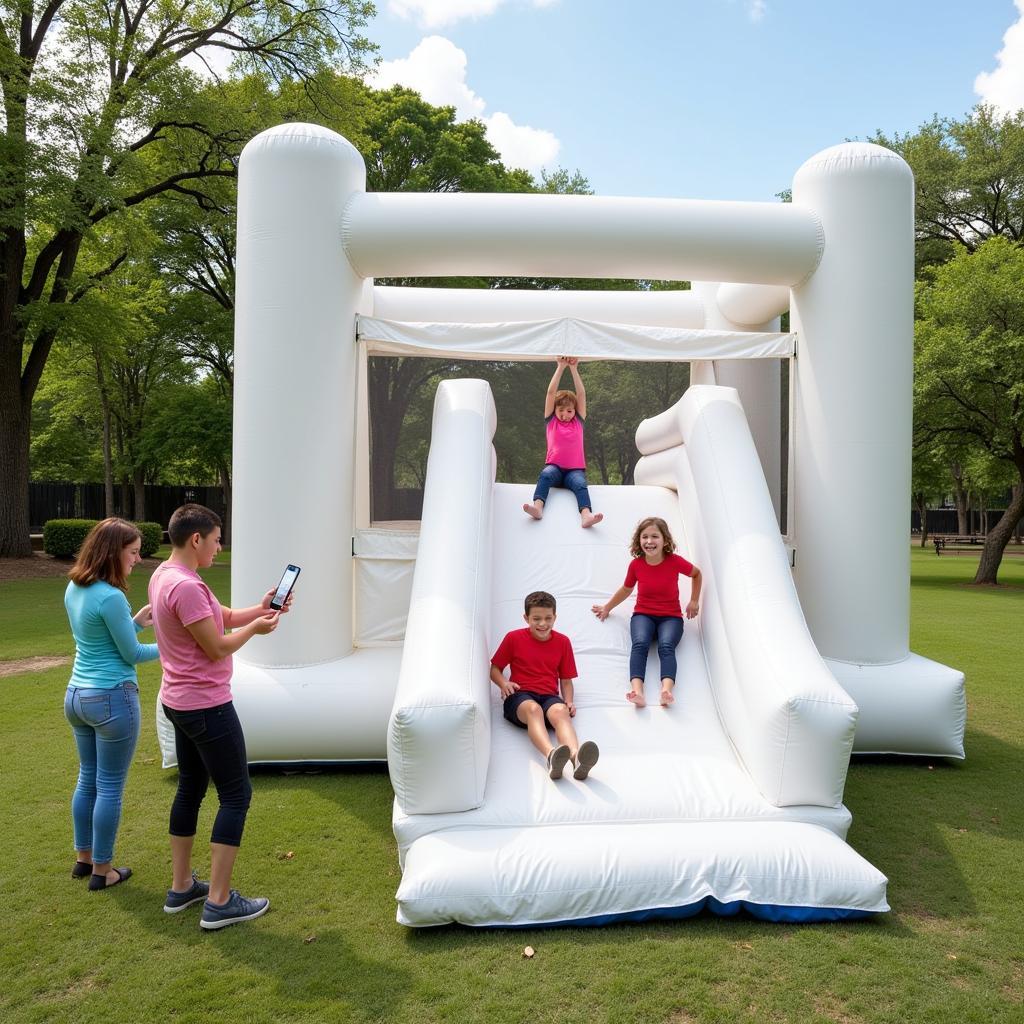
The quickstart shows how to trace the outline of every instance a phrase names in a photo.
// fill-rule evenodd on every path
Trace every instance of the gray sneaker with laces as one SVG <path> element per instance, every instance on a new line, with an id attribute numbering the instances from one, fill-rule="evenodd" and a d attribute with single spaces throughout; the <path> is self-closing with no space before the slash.
<path id="1" fill-rule="evenodd" d="M 205 900 L 209 891 L 209 883 L 198 879 L 197 873 L 192 871 L 192 884 L 188 890 L 181 892 L 171 889 L 167 891 L 167 898 L 163 909 L 167 913 L 177 913 L 198 902 Z"/>
<path id="2" fill-rule="evenodd" d="M 269 909 L 269 900 L 263 897 L 253 898 L 245 898 L 237 890 L 231 889 L 228 902 L 221 904 L 211 903 L 208 898 L 205 902 L 200 922 L 201 928 L 209 930 L 218 929 L 259 917 Z"/>

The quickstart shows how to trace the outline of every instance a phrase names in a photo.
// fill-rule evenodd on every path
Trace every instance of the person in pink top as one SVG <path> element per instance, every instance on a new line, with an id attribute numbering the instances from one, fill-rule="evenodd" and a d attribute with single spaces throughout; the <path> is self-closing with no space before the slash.
<path id="1" fill-rule="evenodd" d="M 685 609 L 686 618 L 693 619 L 698 613 L 702 579 L 700 570 L 686 559 L 675 553 L 675 545 L 666 522 L 657 516 L 642 519 L 634 532 L 630 545 L 633 558 L 628 567 L 624 583 L 604 605 L 592 605 L 592 611 L 603 622 L 615 607 L 625 600 L 639 583 L 638 594 L 630 624 L 631 641 L 630 666 L 631 688 L 625 696 L 638 708 L 645 707 L 644 680 L 649 649 L 653 639 L 657 639 L 661 676 L 661 705 L 666 708 L 673 703 L 677 669 L 675 650 L 683 635 L 684 621 L 680 605 L 678 576 L 691 577 L 691 594 Z"/>
<path id="2" fill-rule="evenodd" d="M 204 906 L 200 922 L 203 929 L 217 929 L 260 916 L 270 907 L 267 898 L 245 898 L 229 886 L 252 794 L 243 732 L 231 698 L 232 655 L 255 635 L 271 633 L 277 626 L 280 613 L 268 611 L 273 591 L 266 593 L 259 605 L 237 610 L 222 606 L 196 570 L 209 567 L 220 549 L 221 519 L 204 505 L 185 504 L 172 513 L 167 529 L 173 547 L 169 558 L 155 569 L 149 584 L 149 596 L 163 671 L 160 701 L 174 728 L 178 768 L 178 785 L 169 816 L 173 879 L 163 910 L 173 914 L 203 900 Z M 192 868 L 192 852 L 200 806 L 211 779 L 217 790 L 219 806 L 212 830 L 210 882 L 201 881 Z"/>
<path id="3" fill-rule="evenodd" d="M 564 487 L 572 491 L 576 498 L 583 528 L 588 528 L 603 520 L 603 513 L 593 513 L 585 474 L 584 423 L 587 413 L 586 393 L 578 368 L 578 359 L 561 355 L 557 360 L 557 367 L 546 392 L 544 412 L 547 442 L 545 464 L 539 477 L 532 503 L 524 503 L 523 510 L 533 518 L 540 521 L 551 486 Z M 557 390 L 566 367 L 570 372 L 577 391 Z"/>

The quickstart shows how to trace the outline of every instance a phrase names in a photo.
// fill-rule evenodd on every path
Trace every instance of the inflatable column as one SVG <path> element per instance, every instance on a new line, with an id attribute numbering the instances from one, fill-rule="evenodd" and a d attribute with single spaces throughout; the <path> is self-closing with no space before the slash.
<path id="1" fill-rule="evenodd" d="M 738 391 L 768 486 L 777 519 L 781 521 L 781 370 L 779 360 L 716 360 L 715 365 L 715 381 L 720 385 L 734 388 Z M 778 331 L 778 310 L 788 305 L 790 291 L 784 287 L 719 285 L 706 282 L 694 282 L 692 286 L 703 302 L 705 315 L 704 329 L 735 331 Z M 735 296 L 731 306 L 723 307 L 723 299 Z M 745 306 L 740 304 L 744 297 L 748 299 Z M 734 320 L 731 316 L 740 316 L 742 320 Z M 762 301 L 755 305 L 755 297 Z"/>
<path id="2" fill-rule="evenodd" d="M 910 168 L 896 153 L 869 143 L 848 143 L 824 150 L 804 163 L 793 180 L 793 202 L 818 214 L 824 233 L 824 251 L 816 272 L 792 290 L 792 327 L 799 335 L 794 377 L 795 390 L 792 535 L 795 542 L 795 579 L 807 621 L 820 652 L 830 659 L 863 665 L 893 663 L 909 654 L 909 516 L 912 398 L 914 260 L 914 184 Z"/>
<path id="3" fill-rule="evenodd" d="M 240 606 L 255 603 L 278 579 L 287 562 L 302 566 L 295 610 L 272 636 L 257 638 L 244 649 L 244 660 L 273 667 L 309 665 L 346 656 L 352 651 L 352 575 L 353 491 L 357 376 L 355 322 L 363 281 L 351 268 L 342 248 L 342 212 L 353 193 L 365 191 L 365 166 L 359 152 L 341 136 L 312 124 L 287 124 L 265 131 L 244 147 L 239 168 L 239 191 L 234 412 L 234 511 L 232 557 L 232 600 Z"/>

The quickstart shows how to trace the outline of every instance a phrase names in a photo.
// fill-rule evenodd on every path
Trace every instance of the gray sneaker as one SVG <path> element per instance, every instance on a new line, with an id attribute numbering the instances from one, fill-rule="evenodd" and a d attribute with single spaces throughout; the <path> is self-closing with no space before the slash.
<path id="1" fill-rule="evenodd" d="M 585 780 L 588 776 L 590 771 L 598 761 L 599 751 L 597 744 L 589 740 L 582 743 L 578 749 L 573 776 L 575 780 Z"/>
<path id="2" fill-rule="evenodd" d="M 197 873 L 192 871 L 192 883 L 189 889 L 183 892 L 179 892 L 172 889 L 167 891 L 167 897 L 163 910 L 170 914 L 177 913 L 198 902 L 205 900 L 209 891 L 209 883 L 198 879 Z"/>
<path id="3" fill-rule="evenodd" d="M 231 889 L 228 902 L 221 904 L 215 904 L 206 899 L 200 922 L 201 928 L 209 930 L 218 929 L 259 917 L 269 909 L 269 899 L 261 897 L 252 899 L 243 897 L 237 890 Z"/>
<path id="4" fill-rule="evenodd" d="M 547 767 L 549 776 L 553 781 L 562 778 L 563 770 L 570 757 L 570 749 L 567 745 L 563 744 L 552 749 L 547 756 Z"/>

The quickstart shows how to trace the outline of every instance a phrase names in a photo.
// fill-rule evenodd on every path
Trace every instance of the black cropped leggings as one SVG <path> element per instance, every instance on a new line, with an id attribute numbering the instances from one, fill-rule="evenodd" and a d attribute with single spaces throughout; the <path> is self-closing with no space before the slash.
<path id="1" fill-rule="evenodd" d="M 212 829 L 211 842 L 239 847 L 252 794 L 243 732 L 232 702 L 201 710 L 179 711 L 163 705 L 166 715 L 174 726 L 178 764 L 178 784 L 170 814 L 170 835 L 186 837 L 195 836 L 199 810 L 211 778 L 218 793 L 219 807 Z"/>

